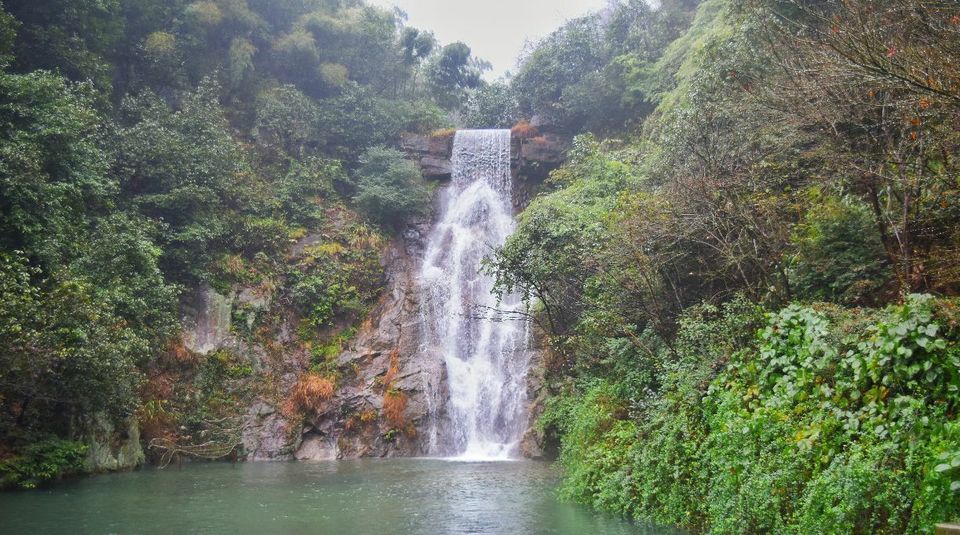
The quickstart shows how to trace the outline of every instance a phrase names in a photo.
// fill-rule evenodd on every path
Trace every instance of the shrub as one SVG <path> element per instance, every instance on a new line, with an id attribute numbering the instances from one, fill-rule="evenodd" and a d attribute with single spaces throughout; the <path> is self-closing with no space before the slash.
<path id="1" fill-rule="evenodd" d="M 79 442 L 60 439 L 52 436 L 35 441 L 28 446 L 18 455 L 0 462 L 0 488 L 7 486 L 18 486 L 25 489 L 35 488 L 44 482 L 84 471 L 84 463 L 87 446 Z"/>
<path id="2" fill-rule="evenodd" d="M 960 512 L 960 452 L 954 415 L 960 404 L 960 360 L 955 301 L 912 295 L 904 303 L 881 310 L 846 310 L 833 305 L 791 305 L 769 315 L 752 338 L 740 336 L 756 325 L 757 309 L 745 301 L 730 303 L 721 310 L 706 304 L 685 313 L 671 346 L 657 349 L 662 364 L 652 385 L 638 391 L 628 373 L 612 374 L 604 380 L 587 380 L 551 399 L 539 425 L 561 431 L 561 461 L 566 471 L 563 496 L 641 519 L 714 533 L 926 533 L 934 523 L 955 520 Z"/>
<path id="3" fill-rule="evenodd" d="M 369 218 L 387 227 L 396 227 L 408 217 L 427 214 L 429 207 L 430 195 L 415 164 L 405 159 L 402 153 L 397 150 L 377 147 L 366 151 L 361 158 L 361 166 L 357 174 L 357 193 L 353 198 L 358 209 Z"/>
<path id="4" fill-rule="evenodd" d="M 875 224 L 864 206 L 850 199 L 819 196 L 815 199 L 817 207 L 807 212 L 805 219 L 794 231 L 793 241 L 796 252 L 792 259 L 790 273 L 791 285 L 802 298 L 852 304 L 869 304 L 877 301 L 877 292 L 889 283 L 886 263 L 882 244 L 874 231 Z"/>

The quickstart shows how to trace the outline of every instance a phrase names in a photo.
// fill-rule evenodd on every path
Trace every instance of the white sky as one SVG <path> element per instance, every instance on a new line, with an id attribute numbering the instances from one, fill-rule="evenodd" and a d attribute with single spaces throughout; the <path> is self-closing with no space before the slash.
<path id="1" fill-rule="evenodd" d="M 507 71 L 516 72 L 516 61 L 527 39 L 533 40 L 548 35 L 565 21 L 599 9 L 606 4 L 606 0 L 368 0 L 369 3 L 389 8 L 397 6 L 409 15 L 408 25 L 433 32 L 442 45 L 461 40 L 471 47 L 473 54 L 492 63 L 493 71 L 485 76 L 489 79 L 499 77 Z"/>

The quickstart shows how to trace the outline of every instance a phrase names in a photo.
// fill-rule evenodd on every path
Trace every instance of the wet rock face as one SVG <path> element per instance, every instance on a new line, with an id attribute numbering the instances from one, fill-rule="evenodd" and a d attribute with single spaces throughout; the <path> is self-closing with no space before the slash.
<path id="1" fill-rule="evenodd" d="M 272 406 L 262 401 L 257 401 L 246 412 L 242 441 L 247 460 L 255 461 L 288 460 L 293 457 L 293 453 L 299 445 L 299 437 L 291 431 L 291 424 Z"/>
<path id="2" fill-rule="evenodd" d="M 550 134 L 534 137 L 527 139 L 521 140 L 519 158 L 522 163 L 536 163 L 546 166 L 559 166 L 563 161 L 567 147 L 565 142 L 557 136 Z"/>
<path id="3" fill-rule="evenodd" d="M 528 408 L 527 417 L 528 425 L 520 443 L 520 453 L 527 458 L 540 460 L 553 458 L 547 438 L 542 430 L 535 425 L 545 408 L 546 393 L 543 388 L 544 383 L 542 375 L 542 368 L 539 361 L 542 357 L 542 350 L 535 350 L 531 356 L 531 366 L 527 378 L 527 398 L 531 401 Z"/>
<path id="4" fill-rule="evenodd" d="M 427 453 L 428 437 L 422 432 L 427 426 L 432 404 L 431 393 L 437 390 L 430 383 L 443 375 L 442 360 L 419 353 L 420 335 L 417 275 L 428 224 L 412 225 L 389 246 L 384 259 L 387 273 L 386 289 L 348 349 L 338 358 L 341 370 L 353 370 L 351 376 L 344 378 L 335 395 L 318 414 L 311 418 L 302 443 L 294 455 L 298 459 L 413 456 Z M 389 396 L 402 400 L 399 422 L 385 416 L 385 405 Z"/>
<path id="5" fill-rule="evenodd" d="M 281 410 L 282 402 L 308 367 L 309 356 L 296 348 L 296 321 L 292 316 L 283 321 L 272 340 L 252 342 L 235 331 L 244 329 L 243 318 L 268 310 L 271 299 L 252 288 L 236 287 L 224 296 L 208 286 L 200 287 L 182 303 L 184 345 L 193 352 L 204 355 L 220 350 L 228 350 L 249 360 L 256 370 L 274 378 L 276 390 L 273 394 L 256 396 L 242 416 L 242 454 L 248 460 L 257 461 L 422 455 L 426 452 L 426 435 L 421 433 L 436 401 L 427 398 L 440 389 L 431 382 L 443 379 L 442 358 L 417 357 L 420 337 L 417 275 L 430 222 L 424 221 L 410 226 L 386 248 L 383 260 L 386 274 L 385 290 L 345 352 L 337 359 L 342 375 L 333 398 L 325 402 L 303 421 L 298 415 Z M 383 412 L 388 390 L 403 401 L 398 420 L 388 421 Z M 284 349 L 278 354 L 267 350 L 261 343 L 272 343 Z"/>
<path id="6" fill-rule="evenodd" d="M 231 319 L 234 295 L 221 295 L 208 285 L 203 285 L 187 298 L 181 307 L 183 328 L 182 338 L 186 348 L 197 353 L 206 354 L 221 347 L 231 339 Z"/>
<path id="7" fill-rule="evenodd" d="M 418 163 L 425 178 L 437 180 L 446 180 L 451 177 L 452 167 L 450 162 L 452 151 L 452 136 L 448 135 L 436 136 L 408 134 L 401 137 L 401 149 L 408 154 L 409 158 Z"/>

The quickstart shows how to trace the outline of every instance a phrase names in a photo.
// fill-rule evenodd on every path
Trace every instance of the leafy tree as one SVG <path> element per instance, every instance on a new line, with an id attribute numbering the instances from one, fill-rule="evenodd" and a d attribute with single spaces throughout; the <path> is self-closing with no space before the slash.
<path id="1" fill-rule="evenodd" d="M 520 116 L 516 94 L 511 86 L 502 82 L 493 82 L 495 83 L 481 85 L 477 90 L 471 93 L 467 101 L 464 121 L 466 127 L 473 128 L 510 128 L 520 120 Z"/>
<path id="2" fill-rule="evenodd" d="M 101 117 L 94 108 L 95 91 L 87 84 L 71 84 L 59 76 L 39 71 L 27 75 L 0 74 L 0 119 L 6 126 L 0 134 L 0 242 L 5 250 L 25 250 L 47 266 L 57 266 L 74 254 L 76 247 L 94 215 L 109 208 L 117 188 L 116 181 L 108 176 L 109 154 L 101 148 Z"/>
<path id="3" fill-rule="evenodd" d="M 291 85 L 286 85 L 262 92 L 258 97 L 256 113 L 255 134 L 264 146 L 275 144 L 287 155 L 296 156 L 322 145 L 324 141 L 321 120 L 321 109 L 317 103 Z"/>
<path id="4" fill-rule="evenodd" d="M 17 19 L 2 9 L 2 4 L 0 4 L 0 68 L 6 68 L 9 63 L 13 60 L 15 54 L 13 54 L 16 36 L 16 29 L 18 25 Z"/>
<path id="5" fill-rule="evenodd" d="M 380 147 L 374 147 L 366 151 L 360 159 L 361 165 L 357 172 L 357 192 L 353 199 L 358 209 L 371 219 L 385 226 L 399 226 L 407 217 L 426 214 L 429 208 L 430 195 L 415 164 L 406 159 L 402 153 L 396 150 Z"/>
<path id="6" fill-rule="evenodd" d="M 793 241 L 796 245 L 796 252 L 790 271 L 792 289 L 799 298 L 855 304 L 874 297 L 881 293 L 878 289 L 888 283 L 889 267 L 885 265 L 886 260 L 882 246 L 876 234 L 872 219 L 866 207 L 851 199 L 841 199 L 819 196 L 814 199 L 817 208 L 811 208 L 805 215 L 804 221 L 796 227 Z"/>
<path id="7" fill-rule="evenodd" d="M 115 0 L 104 1 L 86 0 L 77 1 L 45 0 L 38 2 L 26 0 L 8 0 L 5 4 L 6 10 L 20 21 L 16 47 L 16 59 L 13 66 L 18 72 L 28 72 L 38 69 L 57 70 L 72 81 L 83 81 L 92 80 L 99 90 L 106 92 L 112 87 L 113 66 L 109 60 L 123 33 L 123 20 L 120 16 L 120 2 Z"/>
<path id="8" fill-rule="evenodd" d="M 520 69 L 513 81 L 513 85 L 519 96 L 521 112 L 528 116 L 541 115 L 544 120 L 560 124 L 565 127 L 572 126 L 564 122 L 562 98 L 565 89 L 576 85 L 584 75 L 598 71 L 603 65 L 606 54 L 600 17 L 595 15 L 577 19 L 569 22 L 546 38 L 522 61 Z"/>
<path id="9" fill-rule="evenodd" d="M 225 246 L 231 233 L 237 230 L 237 218 L 243 211 L 253 209 L 252 188 L 256 187 L 254 177 L 241 149 L 231 136 L 228 125 L 216 97 L 218 88 L 210 82 L 185 98 L 180 110 L 173 111 L 157 97 L 148 93 L 126 101 L 124 105 L 127 121 L 117 134 L 117 159 L 114 170 L 120 178 L 123 196 L 143 215 L 161 224 L 162 242 L 167 253 L 161 261 L 165 271 L 176 280 L 187 282 L 203 277 L 217 249 Z"/>
<path id="10" fill-rule="evenodd" d="M 430 78 L 435 97 L 441 105 L 450 108 L 460 104 L 465 97 L 466 90 L 478 87 L 481 83 L 481 74 L 486 66 L 482 64 L 478 65 L 472 57 L 470 48 L 461 41 L 444 46 L 433 60 L 429 70 Z"/>

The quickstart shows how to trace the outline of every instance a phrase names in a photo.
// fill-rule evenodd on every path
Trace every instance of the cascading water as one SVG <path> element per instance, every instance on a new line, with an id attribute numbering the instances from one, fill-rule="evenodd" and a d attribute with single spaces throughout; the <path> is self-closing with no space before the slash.
<path id="1" fill-rule="evenodd" d="M 493 294 L 493 278 L 481 271 L 481 260 L 503 243 L 516 226 L 511 211 L 510 130 L 460 130 L 454 138 L 451 184 L 443 194 L 440 217 L 430 235 L 421 274 L 422 296 L 423 350 L 443 359 L 446 365 L 448 398 L 442 401 L 445 411 L 443 423 L 432 430 L 430 453 L 472 459 L 505 459 L 514 454 L 525 427 L 526 375 L 529 363 L 527 322 L 520 318 L 523 305 L 516 296 L 508 296 L 499 302 Z"/>

